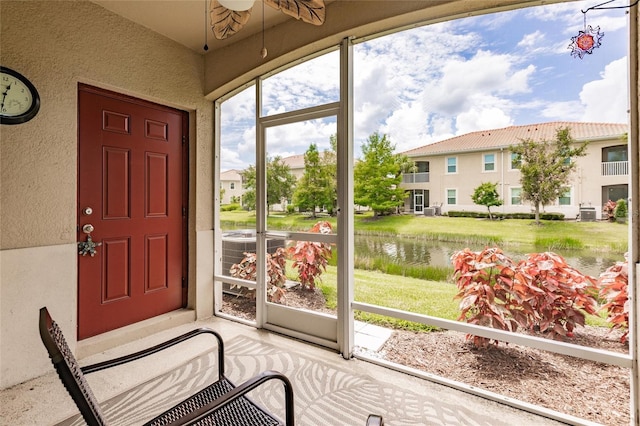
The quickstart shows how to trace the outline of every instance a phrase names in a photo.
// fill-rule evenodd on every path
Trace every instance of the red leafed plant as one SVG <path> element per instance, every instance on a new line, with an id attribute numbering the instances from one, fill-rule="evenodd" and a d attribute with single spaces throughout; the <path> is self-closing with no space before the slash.
<path id="1" fill-rule="evenodd" d="M 615 216 L 614 214 L 617 204 L 616 202 L 612 200 L 608 200 L 606 204 L 604 205 L 603 209 L 603 213 L 605 213 L 607 218 L 610 222 L 615 220 Z"/>
<path id="2" fill-rule="evenodd" d="M 598 281 L 599 291 L 599 297 L 607 302 L 599 309 L 607 312 L 607 321 L 613 324 L 612 329 L 622 328 L 626 330 L 620 339 L 623 344 L 627 341 L 629 322 L 629 310 L 630 304 L 628 296 L 628 260 L 622 262 L 618 262 L 614 265 L 608 268 L 600 276 Z"/>
<path id="3" fill-rule="evenodd" d="M 268 300 L 277 302 L 285 297 L 285 293 L 283 289 L 286 279 L 284 269 L 286 260 L 284 248 L 279 248 L 272 254 L 267 253 L 267 274 L 266 278 L 267 284 L 267 294 Z M 231 276 L 247 280 L 256 281 L 257 272 L 256 261 L 256 253 L 245 252 L 244 257 L 240 263 L 232 265 L 230 269 Z M 251 295 L 256 295 L 252 291 Z"/>
<path id="4" fill-rule="evenodd" d="M 517 308 L 514 304 L 514 300 L 511 294 L 511 289 L 515 272 L 514 263 L 498 248 L 488 248 L 480 252 L 473 252 L 467 248 L 453 254 L 451 259 L 454 269 L 454 277 L 459 291 L 454 298 L 460 299 L 461 314 L 457 320 L 465 320 L 469 323 L 504 330 L 515 331 L 519 324 L 514 313 Z M 478 336 L 466 335 L 467 339 L 473 338 L 474 347 L 486 347 L 491 343 L 491 339 Z"/>
<path id="5" fill-rule="evenodd" d="M 468 249 L 454 253 L 452 260 L 456 282 L 459 291 L 455 297 L 460 300 L 461 315 L 458 319 L 471 323 L 514 332 L 519 327 L 533 330 L 537 328 L 555 338 L 562 336 L 572 337 L 575 325 L 585 325 L 585 313 L 597 314 L 597 302 L 593 296 L 595 292 L 595 279 L 584 275 L 566 263 L 562 257 L 552 252 L 530 254 L 526 259 L 516 264 L 498 248 L 489 248 L 479 252 L 473 252 Z M 473 336 L 473 342 L 476 347 L 487 347 L 491 339 Z"/>
<path id="6" fill-rule="evenodd" d="M 597 302 L 594 296 L 596 289 L 596 280 L 592 277 L 583 274 L 566 263 L 563 257 L 551 252 L 530 254 L 516 266 L 517 272 L 514 288 L 514 297 L 521 301 L 521 305 L 527 318 L 527 324 L 530 329 L 538 328 L 542 332 L 547 332 L 553 339 L 562 336 L 572 337 L 576 325 L 585 326 L 585 312 L 593 315 L 597 315 Z"/>
<path id="7" fill-rule="evenodd" d="M 295 245 L 288 248 L 288 252 L 293 262 L 293 267 L 297 269 L 298 273 L 298 279 L 302 286 L 307 287 L 311 290 L 315 289 L 315 282 L 325 269 L 332 252 L 331 245 L 327 243 L 306 241 L 298 241 Z M 319 221 L 312 227 L 311 232 L 327 234 L 332 232 L 331 224 L 326 221 Z"/>

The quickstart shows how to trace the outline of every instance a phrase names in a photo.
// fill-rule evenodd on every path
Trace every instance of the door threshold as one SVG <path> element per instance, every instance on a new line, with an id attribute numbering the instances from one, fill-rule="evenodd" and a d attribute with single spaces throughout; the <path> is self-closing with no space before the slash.
<path id="1" fill-rule="evenodd" d="M 78 360 L 134 341 L 155 333 L 192 322 L 195 322 L 196 318 L 195 311 L 188 309 L 180 309 L 145 320 L 98 335 L 78 341 L 76 355 Z"/>

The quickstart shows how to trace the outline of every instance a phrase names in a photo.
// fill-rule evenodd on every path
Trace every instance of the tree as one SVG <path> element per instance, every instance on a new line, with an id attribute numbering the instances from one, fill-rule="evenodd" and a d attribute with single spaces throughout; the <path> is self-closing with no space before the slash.
<path id="1" fill-rule="evenodd" d="M 293 198 L 294 204 L 301 210 L 311 210 L 313 218 L 316 218 L 316 207 L 328 206 L 332 207 L 334 199 L 335 187 L 330 168 L 324 162 L 318 150 L 316 145 L 312 143 L 304 155 L 304 159 L 305 165 L 304 174 L 297 185 Z"/>
<path id="2" fill-rule="evenodd" d="M 402 179 L 402 171 L 408 162 L 407 157 L 403 155 L 393 154 L 395 148 L 387 137 L 376 132 L 369 136 L 368 140 L 362 147 L 363 159 L 354 166 L 354 200 L 356 204 L 370 207 L 374 212 L 375 216 L 386 214 L 393 211 L 403 204 L 407 193 L 399 186 Z"/>
<path id="3" fill-rule="evenodd" d="M 474 193 L 472 195 L 472 199 L 475 204 L 479 205 L 486 206 L 488 210 L 490 220 L 494 219 L 493 218 L 490 209 L 493 206 L 498 207 L 502 205 L 503 201 L 501 200 L 497 190 L 497 183 L 485 182 L 487 183 L 482 183 L 474 189 Z"/>
<path id="4" fill-rule="evenodd" d="M 556 138 L 552 141 L 535 142 L 531 139 L 522 140 L 520 144 L 510 147 L 511 152 L 516 154 L 520 165 L 522 191 L 521 198 L 530 202 L 535 210 L 535 224 L 540 224 L 539 215 L 541 206 L 546 206 L 559 197 L 569 182 L 571 173 L 576 167 L 575 162 L 571 161 L 572 158 L 586 155 L 587 141 L 575 148 L 576 141 L 571 137 L 569 127 L 556 129 Z"/>
<path id="5" fill-rule="evenodd" d="M 267 174 L 266 182 L 267 184 L 267 210 L 269 211 L 272 205 L 281 203 L 292 196 L 296 180 L 290 170 L 289 166 L 284 163 L 279 155 L 272 159 L 268 157 L 266 166 Z M 241 173 L 243 180 L 243 185 L 246 190 L 243 199 L 245 207 L 252 209 L 256 209 L 256 169 L 254 165 L 251 165 Z"/>

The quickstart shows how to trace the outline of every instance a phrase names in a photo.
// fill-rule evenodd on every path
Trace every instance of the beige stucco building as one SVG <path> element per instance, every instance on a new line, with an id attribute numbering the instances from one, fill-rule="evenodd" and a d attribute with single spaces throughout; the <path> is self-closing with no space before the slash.
<path id="1" fill-rule="evenodd" d="M 240 171 L 233 169 L 220 173 L 220 176 L 221 204 L 241 203 L 242 196 L 244 192 L 242 185 L 242 176 Z"/>
<path id="2" fill-rule="evenodd" d="M 5 388 L 51 371 L 51 366 L 37 332 L 37 312 L 46 304 L 67 336 L 71 348 L 80 358 L 156 330 L 214 315 L 214 270 L 220 237 L 215 228 L 214 204 L 219 203 L 219 184 L 214 178 L 217 163 L 214 100 L 278 67 L 330 47 L 337 46 L 348 37 L 362 37 L 424 22 L 436 22 L 473 14 L 548 3 L 540 0 L 445 0 L 377 2 L 374 8 L 369 1 L 328 1 L 326 24 L 314 28 L 290 19 L 266 30 L 266 39 L 273 40 L 266 60 L 259 55 L 263 38 L 257 33 L 203 51 L 188 47 L 150 29 L 151 22 L 134 22 L 99 5 L 106 1 L 0 1 L 0 6 L 0 63 L 30 78 L 41 96 L 41 108 L 35 118 L 20 125 L 0 125 L 0 388 Z M 184 196 L 185 254 L 183 283 L 185 298 L 183 308 L 127 327 L 84 339 L 77 338 L 80 283 L 78 244 L 85 206 L 79 205 L 79 85 L 86 85 L 184 112 L 187 118 L 182 140 L 186 147 L 186 188 Z M 630 40 L 630 178 L 638 184 L 638 29 L 636 9 L 631 10 Z M 113 2 L 112 7 L 127 6 L 142 8 L 150 19 L 157 11 L 192 3 L 201 11 L 203 2 Z M 638 206 L 631 203 L 630 264 L 638 263 Z M 349 329 L 354 326 L 339 316 L 339 327 L 329 336 L 338 338 L 337 348 L 349 356 Z M 444 201 L 445 190 L 454 185 L 462 190 L 462 183 L 443 183 L 441 188 L 431 187 L 430 203 Z M 478 159 L 467 159 L 459 154 L 460 168 L 481 167 Z M 600 203 L 596 195 L 575 193 L 576 202 Z M 638 380 L 638 342 L 634 343 L 633 373 Z M 444 168 L 444 161 L 433 161 L 431 175 Z M 594 168 L 601 169 L 601 160 L 597 155 L 591 160 Z M 638 200 L 638 188 L 633 185 L 628 196 Z M 351 309 L 348 296 L 339 308 Z M 339 218 L 348 221 L 339 230 L 349 232 L 348 218 Z M 172 24 L 188 26 L 193 24 L 177 21 Z M 594 185 L 605 185 L 603 176 Z M 349 257 L 347 245 L 341 253 Z M 349 164 L 338 165 L 348 170 Z"/>
<path id="3" fill-rule="evenodd" d="M 593 216 L 584 212 L 590 210 L 596 214 L 595 219 L 601 219 L 603 206 L 609 200 L 627 199 L 629 182 L 627 124 L 568 122 L 550 122 L 473 132 L 404 152 L 416 165 L 416 172 L 404 174 L 402 186 L 411 193 L 405 204 L 405 210 L 422 215 L 427 207 L 426 214 L 435 214 L 436 207 L 443 213 L 450 211 L 486 211 L 485 207 L 474 204 L 471 197 L 475 188 L 482 182 L 496 183 L 503 206 L 493 207 L 491 211 L 506 213 L 530 213 L 533 207 L 521 199 L 520 172 L 509 148 L 522 140 L 553 141 L 558 128 L 569 128 L 573 139 L 578 143 L 588 142 L 586 155 L 575 159 L 576 169 L 571 176 L 566 192 L 552 204 L 545 207 L 545 211 L 561 213 L 568 219 L 580 218 L 580 208 L 583 207 L 583 216 Z"/>

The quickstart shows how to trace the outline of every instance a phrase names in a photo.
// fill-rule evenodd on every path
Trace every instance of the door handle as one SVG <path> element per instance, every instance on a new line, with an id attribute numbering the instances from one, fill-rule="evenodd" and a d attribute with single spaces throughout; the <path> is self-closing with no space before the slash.
<path id="1" fill-rule="evenodd" d="M 97 242 L 97 243 L 92 240 L 91 233 L 94 229 L 93 225 L 89 224 L 84 224 L 82 230 L 87 236 L 87 240 L 83 242 L 83 241 L 78 242 L 78 253 L 83 256 L 85 256 L 88 254 L 92 257 L 94 257 L 96 253 L 96 247 L 97 247 L 103 244 L 101 242 Z"/>

